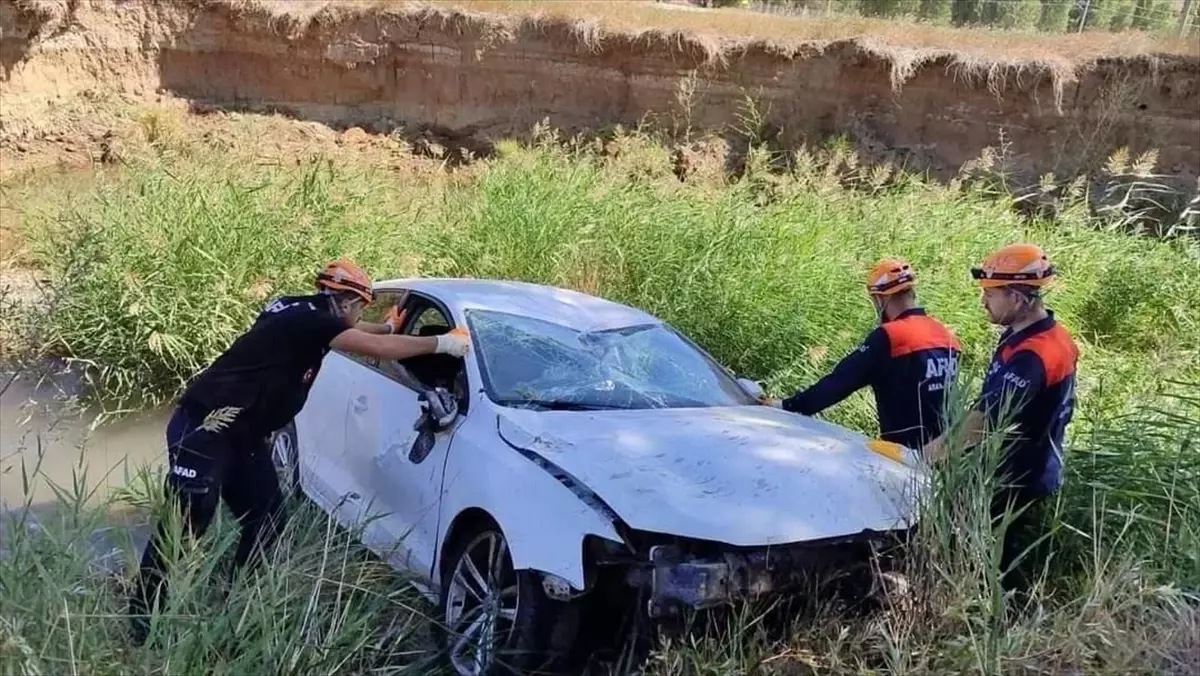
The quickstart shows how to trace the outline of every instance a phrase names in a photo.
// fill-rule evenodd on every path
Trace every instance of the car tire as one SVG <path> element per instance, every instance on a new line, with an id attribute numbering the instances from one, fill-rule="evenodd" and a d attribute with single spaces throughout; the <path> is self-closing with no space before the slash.
<path id="1" fill-rule="evenodd" d="M 541 574 L 528 570 L 514 571 L 504 535 L 495 524 L 488 523 L 461 534 L 450 544 L 444 561 L 437 620 L 434 624 L 434 639 L 448 673 L 464 676 L 491 676 L 536 673 L 565 673 L 578 629 L 578 608 L 572 604 L 551 599 L 544 591 Z M 482 669 L 475 659 L 479 654 L 480 638 L 491 635 L 491 649 L 484 651 Z M 481 581 L 488 587 L 486 594 L 478 594 Z M 492 566 L 488 565 L 488 552 L 494 553 Z"/>
<path id="2" fill-rule="evenodd" d="M 268 446 L 279 483 L 279 487 L 285 501 L 289 502 L 295 499 L 303 497 L 303 493 L 301 489 L 297 430 L 294 421 L 290 421 L 283 427 L 273 433 L 268 440 Z"/>

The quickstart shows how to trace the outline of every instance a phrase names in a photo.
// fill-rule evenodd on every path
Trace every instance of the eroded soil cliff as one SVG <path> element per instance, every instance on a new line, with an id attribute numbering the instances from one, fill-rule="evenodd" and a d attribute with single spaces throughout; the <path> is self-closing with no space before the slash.
<path id="1" fill-rule="evenodd" d="M 677 132 L 753 135 L 783 149 L 846 134 L 869 162 L 884 159 L 947 177 L 990 147 L 1002 150 L 1014 167 L 1033 177 L 1049 171 L 1064 176 L 1099 165 L 1117 148 L 1158 151 L 1156 170 L 1188 186 L 1200 172 L 1200 60 L 1193 55 L 1126 56 L 1067 65 L 890 46 L 867 38 L 788 45 L 659 31 L 607 32 L 594 23 L 473 12 L 405 3 L 382 7 L 359 3 L 267 3 L 244 0 L 0 0 L 3 136 L 11 144 L 46 131 L 67 99 L 116 91 L 140 97 L 163 91 L 191 100 L 198 109 L 229 108 L 280 112 L 338 127 L 361 126 L 369 131 L 430 130 L 485 146 L 502 135 L 521 136 L 540 121 L 570 131 L 594 131 L 651 120 Z"/>

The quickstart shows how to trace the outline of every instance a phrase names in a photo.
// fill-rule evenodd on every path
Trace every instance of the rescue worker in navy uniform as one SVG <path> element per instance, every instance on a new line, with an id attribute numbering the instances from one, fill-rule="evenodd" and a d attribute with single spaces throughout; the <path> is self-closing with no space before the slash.
<path id="1" fill-rule="evenodd" d="M 1002 581 L 1006 589 L 1026 592 L 1031 581 L 1026 571 L 1039 564 L 1045 502 L 1062 486 L 1064 432 L 1074 413 L 1076 368 L 1079 352 L 1069 332 L 1056 320 L 1053 311 L 1045 307 L 1042 293 L 1056 272 L 1041 248 L 1032 244 L 1013 244 L 997 250 L 970 272 L 982 290 L 982 304 L 991 322 L 1005 327 L 988 368 L 977 405 L 969 412 L 955 443 L 976 446 L 987 431 L 1014 425 L 1012 436 L 1003 439 L 997 478 L 1000 484 L 992 501 L 992 519 L 998 522 L 1007 510 L 1017 514 L 1005 532 L 1001 565 Z M 932 461 L 946 457 L 947 441 L 939 436 L 922 451 Z M 1033 554 L 1013 568 L 1016 557 L 1031 546 Z"/>
<path id="2" fill-rule="evenodd" d="M 830 373 L 811 386 L 779 402 L 770 403 L 791 412 L 814 415 L 840 402 L 862 387 L 870 386 L 874 392 L 881 438 L 916 450 L 942 433 L 945 391 L 956 378 L 960 344 L 950 330 L 917 306 L 914 288 L 917 279 L 909 263 L 902 259 L 887 258 L 878 262 L 869 272 L 866 286 L 880 323 L 855 350 L 841 360 Z"/>
<path id="3" fill-rule="evenodd" d="M 169 469 L 165 482 L 166 497 L 177 502 L 190 535 L 197 538 L 207 529 L 222 497 L 242 525 L 235 557 L 235 570 L 246 565 L 254 554 L 277 537 L 283 518 L 283 499 L 266 440 L 271 433 L 287 424 L 303 407 L 323 359 L 330 349 L 387 359 L 402 359 L 422 354 L 443 353 L 462 358 L 470 347 L 463 332 L 427 337 L 390 335 L 400 328 L 398 310 L 392 307 L 383 325 L 360 321 L 364 308 L 374 298 L 371 279 L 353 263 L 342 259 L 331 262 L 316 277 L 316 294 L 276 298 L 266 306 L 249 329 L 190 383 L 180 398 L 166 429 Z M 165 602 L 165 575 L 162 548 L 166 525 L 161 522 L 145 549 L 129 607 L 135 643 L 144 643 L 149 627 L 148 613 Z"/>

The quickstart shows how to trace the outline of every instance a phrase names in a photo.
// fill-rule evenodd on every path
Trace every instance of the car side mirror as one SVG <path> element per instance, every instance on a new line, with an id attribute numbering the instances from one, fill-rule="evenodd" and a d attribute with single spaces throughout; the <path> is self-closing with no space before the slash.
<path id="1" fill-rule="evenodd" d="M 753 380 L 746 378 L 738 378 L 737 382 L 744 392 L 752 398 L 758 400 L 765 396 L 765 392 L 759 384 Z"/>
<path id="2" fill-rule="evenodd" d="M 432 390 L 424 390 L 418 394 L 418 402 L 422 413 L 414 425 L 414 430 L 418 431 L 425 428 L 435 433 L 450 426 L 458 416 L 458 403 L 456 398 L 444 388 L 439 387 Z"/>
<path id="3" fill-rule="evenodd" d="M 421 463 L 434 448 L 436 435 L 451 425 L 458 416 L 459 409 L 456 398 L 444 388 L 436 388 L 432 390 L 422 390 L 417 397 L 421 412 L 413 427 L 418 434 L 409 452 L 409 460 L 414 463 Z"/>

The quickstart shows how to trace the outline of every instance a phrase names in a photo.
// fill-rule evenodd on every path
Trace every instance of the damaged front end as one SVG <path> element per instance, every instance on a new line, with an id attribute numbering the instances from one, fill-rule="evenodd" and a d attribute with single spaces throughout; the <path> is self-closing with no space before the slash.
<path id="1" fill-rule="evenodd" d="M 645 538 L 648 542 L 636 548 L 643 554 L 625 565 L 625 583 L 641 592 L 650 619 L 674 617 L 688 610 L 704 610 L 755 600 L 827 593 L 848 594 L 861 600 L 879 600 L 903 590 L 906 585 L 899 571 L 899 555 L 908 531 L 869 532 L 828 540 L 759 547 L 740 547 L 676 538 Z"/>

